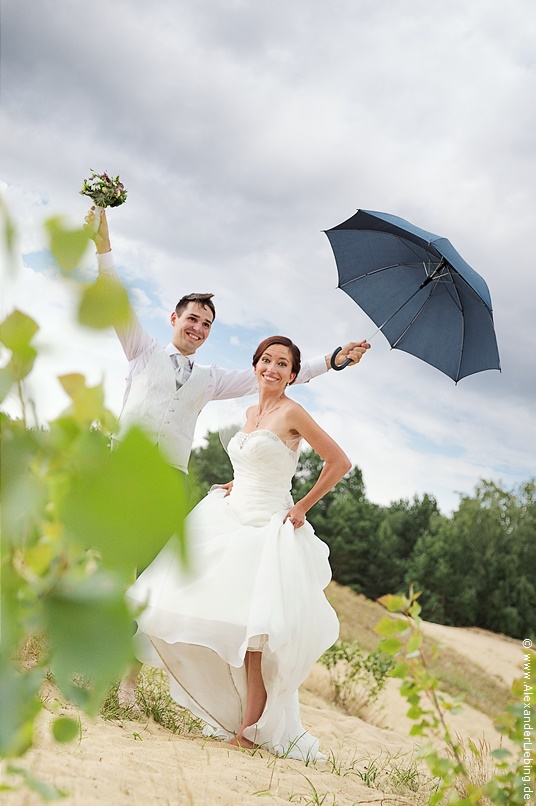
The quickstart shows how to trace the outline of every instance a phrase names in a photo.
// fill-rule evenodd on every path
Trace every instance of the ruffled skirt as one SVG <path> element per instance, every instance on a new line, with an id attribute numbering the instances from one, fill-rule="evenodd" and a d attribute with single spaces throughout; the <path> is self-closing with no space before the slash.
<path id="1" fill-rule="evenodd" d="M 309 523 L 296 530 L 284 518 L 287 510 L 272 515 L 267 522 L 235 507 L 232 495 L 224 498 L 224 490 L 213 491 L 196 507 L 187 520 L 187 535 L 191 562 L 188 570 L 181 565 L 176 539 L 172 539 L 126 593 L 135 606 L 146 605 L 137 619 L 136 653 L 141 661 L 167 671 L 172 698 L 206 722 L 211 733 L 225 739 L 235 735 L 242 725 L 247 693 L 244 659 L 247 649 L 262 650 L 262 673 L 267 695 L 266 707 L 258 722 L 243 733 L 248 739 L 274 753 L 305 760 L 320 757 L 317 739 L 302 728 L 297 690 L 309 674 L 314 663 L 338 638 L 339 622 L 323 591 L 331 579 L 327 547 L 315 534 Z"/>

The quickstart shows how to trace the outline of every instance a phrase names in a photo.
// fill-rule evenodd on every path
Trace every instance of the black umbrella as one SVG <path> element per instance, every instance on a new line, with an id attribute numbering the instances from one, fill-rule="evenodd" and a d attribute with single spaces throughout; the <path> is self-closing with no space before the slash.
<path id="1" fill-rule="evenodd" d="M 448 240 L 421 229 L 401 218 L 385 213 L 359 210 L 351 218 L 326 232 L 334 253 L 339 276 L 339 287 L 358 303 L 383 333 L 392 347 L 411 353 L 445 373 L 456 382 L 464 377 L 488 369 L 501 369 L 493 321 L 491 298 L 486 282 L 459 254 Z M 341 370 L 348 362 L 337 368 L 332 357 L 332 366 Z"/>

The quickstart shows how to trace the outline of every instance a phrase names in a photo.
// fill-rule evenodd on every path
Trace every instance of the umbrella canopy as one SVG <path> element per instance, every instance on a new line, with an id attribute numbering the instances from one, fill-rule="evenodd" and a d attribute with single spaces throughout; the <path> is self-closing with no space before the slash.
<path id="1" fill-rule="evenodd" d="M 421 229 L 399 217 L 381 212 L 359 210 L 352 217 L 326 232 L 334 253 L 339 276 L 339 287 L 355 300 L 381 330 L 392 347 L 411 353 L 445 373 L 456 382 L 464 377 L 488 369 L 501 369 L 494 327 L 491 298 L 486 282 L 476 271 L 469 266 L 448 240 Z"/>

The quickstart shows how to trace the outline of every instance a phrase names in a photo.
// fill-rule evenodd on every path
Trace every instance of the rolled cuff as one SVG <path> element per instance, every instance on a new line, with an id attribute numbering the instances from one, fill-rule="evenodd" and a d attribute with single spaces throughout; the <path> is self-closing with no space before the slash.
<path id="1" fill-rule="evenodd" d="M 106 270 L 114 268 L 114 263 L 113 254 L 111 250 L 102 254 L 97 253 L 97 263 L 99 270 Z"/>

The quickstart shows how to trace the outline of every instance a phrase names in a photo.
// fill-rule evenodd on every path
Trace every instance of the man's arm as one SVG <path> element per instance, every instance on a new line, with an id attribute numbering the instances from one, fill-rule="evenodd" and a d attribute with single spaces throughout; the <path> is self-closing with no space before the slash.
<path id="1" fill-rule="evenodd" d="M 253 367 L 243 370 L 229 370 L 211 365 L 211 383 L 207 392 L 207 400 L 220 400 L 231 399 L 257 393 L 259 389 Z M 295 383 L 305 383 L 317 376 L 326 372 L 328 367 L 325 357 L 321 356 L 309 361 L 302 362 L 302 367 Z"/>
<path id="2" fill-rule="evenodd" d="M 245 370 L 228 370 L 215 366 L 211 366 L 211 384 L 208 392 L 211 396 L 207 399 L 217 400 L 230 399 L 256 393 L 258 389 L 257 381 L 252 367 Z M 297 384 L 306 383 L 313 378 L 325 373 L 331 368 L 330 361 L 332 353 L 302 362 L 301 369 L 295 381 Z M 348 358 L 352 361 L 352 365 L 357 365 L 370 346 L 365 340 L 361 342 L 351 342 L 344 346 L 336 358 L 336 364 L 340 365 Z"/>
<path id="3" fill-rule="evenodd" d="M 128 322 L 117 326 L 115 329 L 128 361 L 132 361 L 145 354 L 150 355 L 159 342 L 144 330 L 132 306 Z M 99 275 L 109 277 L 117 282 L 121 281 L 114 265 L 114 260 L 110 241 L 108 225 L 105 211 L 102 211 L 99 227 L 94 237 L 96 247 Z M 85 219 L 90 225 L 95 217 L 92 209 Z"/>

